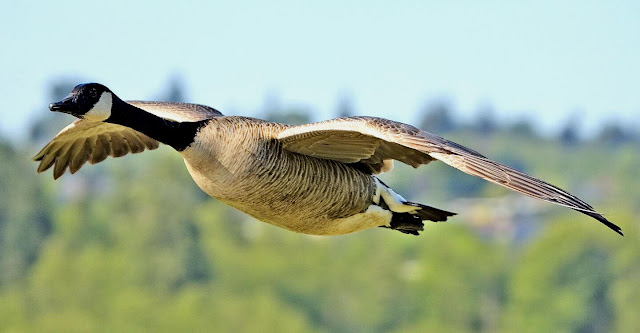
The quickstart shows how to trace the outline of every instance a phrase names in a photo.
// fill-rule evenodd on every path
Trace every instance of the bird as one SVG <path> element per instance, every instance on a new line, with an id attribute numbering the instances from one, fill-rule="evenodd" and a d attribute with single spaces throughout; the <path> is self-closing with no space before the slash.
<path id="1" fill-rule="evenodd" d="M 168 145 L 182 155 L 187 169 L 195 182 L 205 193 L 259 220 L 294 232 L 316 235 L 342 235 L 376 227 L 382 227 L 413 235 L 424 231 L 424 221 L 444 222 L 457 213 L 406 200 L 378 178 L 378 174 L 391 171 L 395 160 L 416 168 L 437 160 L 461 171 L 534 198 L 572 209 L 595 219 L 622 236 L 622 230 L 584 201 L 560 188 L 483 156 L 478 152 L 410 125 L 378 117 L 352 116 L 294 126 L 244 116 L 225 116 L 216 109 L 200 104 L 142 101 L 124 101 L 103 84 L 85 83 L 76 86 L 67 97 L 48 106 L 51 111 L 71 114 L 78 119 L 63 129 L 35 155 L 34 160 L 39 161 L 38 174 L 52 167 L 55 180 L 68 169 L 72 175 L 87 162 L 93 164 L 103 161 L 109 156 L 117 157 L 158 148 L 160 144 Z"/>

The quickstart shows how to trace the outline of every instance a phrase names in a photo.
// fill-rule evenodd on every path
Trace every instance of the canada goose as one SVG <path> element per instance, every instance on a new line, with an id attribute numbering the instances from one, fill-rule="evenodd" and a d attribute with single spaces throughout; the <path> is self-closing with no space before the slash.
<path id="1" fill-rule="evenodd" d="M 374 175 L 390 171 L 394 159 L 415 167 L 438 160 L 462 171 L 535 198 L 570 208 L 594 218 L 621 235 L 621 229 L 597 212 L 588 204 L 566 191 L 489 159 L 475 151 L 407 124 L 371 117 L 348 117 L 297 126 L 292 126 L 239 116 L 224 116 L 213 108 L 195 104 L 132 101 L 124 102 L 105 86 L 95 83 L 77 85 L 66 98 L 49 106 L 51 111 L 64 112 L 79 118 L 64 129 L 33 158 L 40 163 L 37 171 L 42 172 L 54 165 L 53 175 L 56 180 L 68 168 L 73 175 L 85 162 L 97 163 L 109 156 L 117 157 L 159 147 L 159 142 L 169 145 L 181 154 L 193 179 L 204 192 L 262 221 L 297 232 L 318 235 L 340 235 L 375 227 L 384 227 L 415 235 L 423 229 L 423 220 L 444 221 L 454 213 L 405 200 Z"/>

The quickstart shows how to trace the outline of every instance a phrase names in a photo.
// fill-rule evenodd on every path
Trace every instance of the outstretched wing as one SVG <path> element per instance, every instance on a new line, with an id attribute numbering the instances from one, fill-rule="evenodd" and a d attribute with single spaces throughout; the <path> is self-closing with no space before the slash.
<path id="1" fill-rule="evenodd" d="M 118 157 L 131 153 L 138 153 L 147 149 L 152 150 L 158 148 L 159 142 L 139 132 L 124 126 L 101 122 L 95 122 L 79 119 L 66 127 L 60 132 L 34 157 L 34 161 L 40 161 L 37 171 L 42 172 L 54 166 L 53 175 L 55 179 L 59 178 L 68 168 L 72 174 L 78 170 L 88 161 L 93 164 L 103 161 L 109 156 Z M 222 114 L 210 107 L 196 104 L 156 102 L 130 101 L 127 102 L 148 112 L 163 118 L 179 122 L 209 119 Z"/>
<path id="2" fill-rule="evenodd" d="M 320 158 L 336 160 L 346 163 L 359 163 L 367 165 L 373 173 L 384 171 L 389 159 L 394 159 L 416 167 L 436 159 L 462 171 L 532 197 L 573 209 L 596 219 L 622 235 L 621 229 L 598 213 L 588 204 L 571 194 L 553 185 L 489 159 L 477 152 L 458 144 L 409 125 L 380 118 L 368 117 L 349 117 L 285 128 L 278 137 L 284 148 L 290 151 Z"/>
<path id="3" fill-rule="evenodd" d="M 152 150 L 158 148 L 159 142 L 141 133 L 123 126 L 99 122 L 93 122 L 85 120 L 76 120 L 61 131 L 34 157 L 34 161 L 40 161 L 37 172 L 42 172 L 54 166 L 53 175 L 55 179 L 59 178 L 68 168 L 72 174 L 78 170 L 88 161 L 93 164 L 103 161 L 109 156 L 118 157 L 131 153 L 138 153 L 147 149 Z"/>

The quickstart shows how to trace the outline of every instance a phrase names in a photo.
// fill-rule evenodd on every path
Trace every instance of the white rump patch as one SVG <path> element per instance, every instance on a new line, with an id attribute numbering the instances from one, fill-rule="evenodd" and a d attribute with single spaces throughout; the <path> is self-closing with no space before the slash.
<path id="1" fill-rule="evenodd" d="M 419 208 L 412 206 L 403 204 L 408 201 L 395 192 L 390 188 L 386 186 L 375 177 L 374 178 L 377 186 L 376 190 L 376 194 L 373 201 L 379 204 L 379 198 L 382 197 L 382 198 L 392 212 L 405 213 L 415 213 Z"/>
<path id="2" fill-rule="evenodd" d="M 391 212 L 376 205 L 370 205 L 365 212 L 356 214 L 349 217 L 333 220 L 331 225 L 324 229 L 321 234 L 326 235 L 339 235 L 346 234 L 382 226 L 389 226 L 392 216 Z"/>
<path id="3" fill-rule="evenodd" d="M 89 111 L 84 114 L 83 118 L 90 121 L 103 121 L 109 118 L 111 114 L 112 104 L 112 92 L 103 92 L 100 97 L 98 101 Z"/>

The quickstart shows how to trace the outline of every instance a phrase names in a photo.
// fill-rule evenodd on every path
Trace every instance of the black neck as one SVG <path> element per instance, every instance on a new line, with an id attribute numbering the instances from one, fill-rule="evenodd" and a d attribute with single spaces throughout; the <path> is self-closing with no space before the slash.
<path id="1" fill-rule="evenodd" d="M 176 122 L 159 117 L 125 102 L 114 96 L 111 115 L 105 122 L 126 126 L 142 133 L 162 143 L 169 145 L 178 151 L 182 151 L 188 147 L 194 140 L 197 133 L 209 120 L 205 120 L 194 122 Z"/>

